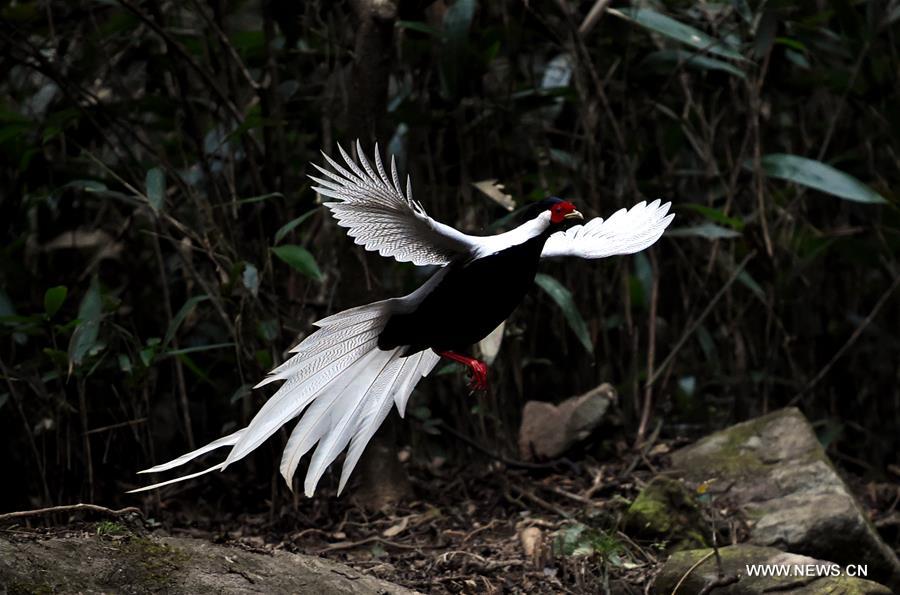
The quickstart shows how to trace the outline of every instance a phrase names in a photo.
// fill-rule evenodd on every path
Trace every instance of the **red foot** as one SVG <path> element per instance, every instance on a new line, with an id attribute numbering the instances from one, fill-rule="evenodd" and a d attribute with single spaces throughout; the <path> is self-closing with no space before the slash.
<path id="1" fill-rule="evenodd" d="M 488 370 L 487 364 L 479 360 L 460 354 L 450 351 L 437 351 L 438 355 L 462 364 L 469 368 L 471 372 L 471 378 L 468 386 L 472 390 L 484 391 L 488 389 L 489 385 L 487 376 Z"/>

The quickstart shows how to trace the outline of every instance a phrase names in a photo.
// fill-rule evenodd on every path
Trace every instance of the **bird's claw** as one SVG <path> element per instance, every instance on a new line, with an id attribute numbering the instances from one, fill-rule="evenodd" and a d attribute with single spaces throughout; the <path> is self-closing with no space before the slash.
<path id="1" fill-rule="evenodd" d="M 485 391 L 489 389 L 488 374 L 488 366 L 483 362 L 476 360 L 470 363 L 471 375 L 468 388 L 473 391 Z"/>
<path id="2" fill-rule="evenodd" d="M 488 367 L 486 363 L 470 357 L 449 350 L 447 351 L 436 351 L 437 355 L 466 366 L 471 372 L 468 388 L 473 391 L 486 391 L 489 386 L 487 375 L 488 373 Z"/>

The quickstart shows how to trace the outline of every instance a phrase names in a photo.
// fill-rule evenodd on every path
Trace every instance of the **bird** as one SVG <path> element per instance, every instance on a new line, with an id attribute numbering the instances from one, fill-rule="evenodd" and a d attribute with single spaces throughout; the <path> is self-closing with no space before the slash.
<path id="1" fill-rule="evenodd" d="M 403 191 L 395 160 L 391 155 L 389 176 L 376 143 L 373 166 L 356 140 L 356 159 L 337 144 L 343 164 L 321 151 L 327 166 L 311 163 L 318 175 L 309 175 L 326 207 L 357 245 L 403 263 L 436 267 L 436 272 L 414 292 L 341 311 L 313 323 L 318 329 L 289 350 L 292 355 L 253 388 L 283 382 L 245 427 L 175 459 L 137 473 L 158 473 L 176 468 L 216 449 L 231 447 L 224 461 L 204 470 L 130 491 L 150 490 L 226 468 L 252 452 L 284 425 L 299 416 L 284 449 L 279 469 L 290 489 L 301 458 L 315 446 L 304 481 L 304 495 L 312 497 L 325 471 L 343 450 L 347 450 L 336 494 L 340 495 L 368 443 L 394 406 L 402 418 L 413 389 L 443 358 L 464 365 L 471 374 L 470 387 L 478 391 L 487 388 L 487 364 L 465 353 L 509 317 L 533 285 L 540 261 L 568 257 L 595 259 L 635 253 L 655 244 L 672 220 L 669 203 L 642 201 L 605 219 L 598 217 L 586 221 L 573 202 L 552 196 L 530 206 L 532 217 L 510 231 L 488 236 L 467 235 L 430 217 L 414 197 L 409 174 Z"/>

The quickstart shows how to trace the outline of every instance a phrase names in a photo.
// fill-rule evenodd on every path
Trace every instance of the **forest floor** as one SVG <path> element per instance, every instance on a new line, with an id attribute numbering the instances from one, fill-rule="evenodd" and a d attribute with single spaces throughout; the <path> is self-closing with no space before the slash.
<path id="1" fill-rule="evenodd" d="M 666 556 L 664 540 L 642 540 L 625 532 L 624 513 L 641 488 L 653 477 L 663 472 L 668 446 L 662 445 L 643 455 L 633 455 L 616 463 L 566 463 L 549 470 L 512 469 L 498 462 L 465 467 L 408 465 L 415 499 L 388 512 L 368 512 L 354 500 L 353 492 L 338 499 L 327 488 L 313 500 L 300 497 L 278 509 L 251 513 L 235 513 L 206 497 L 192 498 L 189 493 L 198 490 L 210 495 L 209 487 L 186 486 L 180 494 L 167 494 L 154 516 L 145 518 L 137 531 L 158 536 L 190 538 L 259 553 L 282 551 L 317 556 L 347 565 L 361 572 L 415 590 L 432 593 L 548 593 L 647 593 Z M 900 485 L 867 483 L 851 477 L 850 482 L 870 516 L 896 537 Z M 116 531 L 115 522 L 74 523 L 35 530 L 43 537 L 66 537 Z M 723 518 L 719 531 L 740 542 L 744 533 L 739 519 Z"/>
<path id="2" fill-rule="evenodd" d="M 647 593 L 667 556 L 665 539 L 642 539 L 625 525 L 625 512 L 638 493 L 654 476 L 666 473 L 668 453 L 676 446 L 659 442 L 654 448 L 605 463 L 566 460 L 547 470 L 514 469 L 496 461 L 462 467 L 437 464 L 407 466 L 416 498 L 387 512 L 370 513 L 356 502 L 352 491 L 337 499 L 327 488 L 310 501 L 299 494 L 293 505 L 280 510 L 204 522 L 175 510 L 159 519 L 167 533 L 204 538 L 253 548 L 278 549 L 326 558 L 400 585 L 430 593 L 562 592 L 569 593 Z M 900 483 L 871 483 L 845 473 L 848 483 L 889 542 L 896 542 L 899 516 Z M 729 541 L 740 542 L 747 536 L 742 518 L 725 515 L 715 529 Z"/>
<path id="3" fill-rule="evenodd" d="M 575 470 L 537 475 L 532 471 L 514 471 L 498 465 L 479 471 L 468 469 L 448 469 L 440 476 L 424 479 L 412 477 L 418 499 L 387 514 L 369 514 L 351 502 L 338 504 L 320 517 L 311 518 L 310 528 L 286 531 L 283 522 L 268 526 L 265 517 L 255 519 L 269 534 L 268 542 L 292 551 L 318 554 L 407 587 L 432 593 L 559 592 L 594 593 L 609 590 L 639 593 L 651 582 L 660 559 L 657 544 L 634 542 L 618 526 L 628 505 L 651 473 L 632 472 L 620 480 L 624 467 L 598 466 L 576 466 Z M 233 540 L 260 542 L 259 533 L 247 526 Z M 606 528 L 602 531 L 586 530 L 586 526 Z"/>

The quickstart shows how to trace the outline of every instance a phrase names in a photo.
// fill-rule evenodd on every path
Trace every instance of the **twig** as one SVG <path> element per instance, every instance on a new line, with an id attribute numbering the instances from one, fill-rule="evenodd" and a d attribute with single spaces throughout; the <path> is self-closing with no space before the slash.
<path id="1" fill-rule="evenodd" d="M 493 519 L 488 523 L 481 527 L 479 527 L 470 532 L 461 540 L 460 545 L 462 545 L 466 543 L 472 538 L 476 535 L 484 531 L 488 530 L 492 528 L 497 524 L 501 522 L 499 519 Z"/>
<path id="2" fill-rule="evenodd" d="M 570 492 L 556 486 L 552 486 L 541 485 L 541 486 L 556 494 L 588 506 L 602 508 L 602 505 L 585 496 Z"/>
<path id="3" fill-rule="evenodd" d="M 650 250 L 650 260 L 652 268 L 653 280 L 651 294 L 648 344 L 647 365 L 647 373 L 649 377 L 653 378 L 656 345 L 657 313 L 659 293 L 659 274 L 655 252 Z M 649 422 L 652 409 L 653 397 L 652 384 L 648 381 L 645 386 L 645 390 L 640 421 L 634 445 L 639 445 L 643 442 Z"/>
<path id="4" fill-rule="evenodd" d="M 699 560 L 691 566 L 679 580 L 673 589 L 670 595 L 676 595 L 678 590 L 690 574 L 705 561 L 714 555 L 714 551 L 710 551 Z"/>
<path id="5" fill-rule="evenodd" d="M 618 475 L 619 478 L 624 478 L 630 475 L 641 461 L 648 463 L 647 455 L 657 441 L 662 428 L 662 420 L 657 420 L 656 425 L 648 440 L 647 440 L 637 448 L 638 452 L 634 456 L 628 466 L 623 469 Z M 652 465 L 648 465 L 652 470 Z M 654 469 L 654 474 L 657 472 Z"/>
<path id="6" fill-rule="evenodd" d="M 0 523 L 6 522 L 12 520 L 65 512 L 84 511 L 89 511 L 116 517 L 132 514 L 143 516 L 141 510 L 135 507 L 128 507 L 116 510 L 93 504 L 80 503 L 71 505 L 63 505 L 46 508 L 0 514 Z"/>
<path id="7" fill-rule="evenodd" d="M 766 74 L 772 52 L 771 48 L 766 54 L 756 82 L 747 84 L 750 90 L 751 117 L 754 140 L 754 146 L 753 159 L 757 204 L 763 237 L 767 255 L 772 258 L 774 253 L 767 222 L 765 209 L 764 182 L 765 178 L 762 173 L 761 160 L 761 143 L 759 127 L 760 111 L 760 98 L 761 90 Z"/>
<path id="8" fill-rule="evenodd" d="M 571 514 L 559 507 L 550 503 L 531 492 L 528 491 L 514 484 L 508 484 L 522 496 L 534 503 L 549 511 L 562 517 L 570 520 L 574 518 Z"/>
<path id="9" fill-rule="evenodd" d="M 237 66 L 243 77 L 254 90 L 260 89 L 260 85 L 252 76 L 246 66 L 241 59 L 236 49 L 218 23 L 211 18 L 197 0 L 191 0 L 197 12 L 206 23 L 209 28 L 215 33 L 220 42 L 227 51 L 229 55 Z"/>
<path id="10" fill-rule="evenodd" d="M 201 68 L 186 49 L 147 14 L 129 0 L 119 0 L 120 4 L 131 12 L 162 38 L 173 52 L 179 54 L 186 64 L 199 75 L 227 109 L 239 125 L 245 120 L 243 115 L 231 99 L 219 86 L 206 69 Z"/>
<path id="11" fill-rule="evenodd" d="M 181 358 L 175 357 L 173 361 L 179 396 L 179 403 L 182 408 L 185 433 L 189 450 L 193 450 L 195 446 L 188 398 L 184 373 Z M 159 236 L 159 224 L 158 220 L 154 222 L 157 228 L 157 234 L 153 236 L 152 242 L 161 283 L 162 297 L 164 312 L 166 316 L 167 328 L 171 327 L 174 318 L 172 308 L 168 281 Z M 178 333 L 174 333 L 171 340 L 172 349 L 179 350 Z"/>
<path id="12" fill-rule="evenodd" d="M 103 432 L 123 427 L 138 425 L 146 422 L 149 419 L 146 417 L 136 419 L 112 424 L 88 430 L 85 434 L 89 435 Z"/>
<path id="13" fill-rule="evenodd" d="M 593 6 L 581 24 L 578 29 L 578 34 L 582 36 L 586 35 L 593 29 L 602 16 L 610 2 L 610 0 L 596 0 Z"/>
<path id="14" fill-rule="evenodd" d="M 397 548 L 413 550 L 426 549 L 435 549 L 444 547 L 443 544 L 425 545 L 412 545 L 404 544 L 385 539 L 378 536 L 372 536 L 358 541 L 351 542 L 345 541 L 331 544 L 317 551 L 318 554 L 326 553 L 332 551 L 350 549 L 375 542 Z"/>
<path id="15" fill-rule="evenodd" d="M 475 553 L 461 550 L 456 550 L 443 553 L 439 556 L 437 561 L 442 565 L 448 565 L 458 556 L 464 556 L 475 560 L 475 565 L 482 570 L 492 570 L 498 568 L 503 568 L 513 566 L 520 566 L 524 565 L 524 561 L 519 559 L 505 560 L 490 560 Z M 464 561 L 461 565 L 468 566 Z"/>
<path id="16" fill-rule="evenodd" d="M 25 429 L 25 434 L 28 438 L 29 446 L 35 459 L 35 463 L 40 474 L 45 499 L 48 504 L 52 502 L 44 465 L 39 452 L 33 435 L 30 429 L 19 394 L 13 382 L 11 374 L 4 361 L 0 357 L 0 370 L 2 372 L 11 396 Z"/>
<path id="17" fill-rule="evenodd" d="M 790 404 L 794 405 L 807 393 L 814 388 L 831 369 L 834 365 L 855 342 L 860 337 L 862 333 L 874 319 L 892 294 L 900 284 L 900 275 L 898 275 L 881 297 L 867 316 L 853 332 L 844 344 L 832 357 L 828 362 L 804 388 L 791 399 Z"/>
<path id="18" fill-rule="evenodd" d="M 79 414 L 83 435 L 82 437 L 85 461 L 87 470 L 88 490 L 89 499 L 94 499 L 94 474 L 90 436 L 88 433 L 88 428 L 87 401 L 85 393 L 85 381 L 83 377 L 79 376 L 76 382 L 79 406 Z"/>
<path id="19" fill-rule="evenodd" d="M 443 429 L 456 438 L 494 459 L 510 467 L 528 469 L 550 469 L 557 468 L 561 465 L 565 465 L 571 470 L 576 473 L 580 472 L 577 465 L 566 459 L 558 459 L 541 463 L 535 463 L 512 459 L 491 450 L 484 446 L 440 420 L 438 420 L 434 425 Z"/>
<path id="20" fill-rule="evenodd" d="M 700 315 L 683 334 L 671 351 L 652 375 L 647 382 L 648 387 L 657 379 L 687 340 L 694 332 L 700 324 L 712 310 L 744 269 L 749 261 L 755 256 L 756 252 L 753 251 L 744 258 L 734 271 L 729 279 L 720 289 Z"/>

